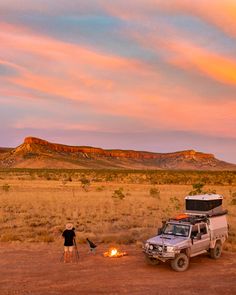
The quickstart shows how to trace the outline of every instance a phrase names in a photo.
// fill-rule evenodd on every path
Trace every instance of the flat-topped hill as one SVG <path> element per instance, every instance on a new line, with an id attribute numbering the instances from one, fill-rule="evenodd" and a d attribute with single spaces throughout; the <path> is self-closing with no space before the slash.
<path id="1" fill-rule="evenodd" d="M 215 158 L 213 154 L 204 153 L 193 150 L 178 151 L 171 153 L 157 153 L 145 151 L 141 151 L 114 149 L 104 149 L 96 147 L 82 146 L 72 146 L 56 143 L 52 143 L 42 139 L 34 137 L 26 137 L 23 143 L 18 147 L 11 149 L 4 148 L 0 149 L 0 167 L 12 168 L 99 168 L 116 168 L 139 169 L 179 169 L 202 170 L 236 170 L 236 165 L 221 161 Z"/>

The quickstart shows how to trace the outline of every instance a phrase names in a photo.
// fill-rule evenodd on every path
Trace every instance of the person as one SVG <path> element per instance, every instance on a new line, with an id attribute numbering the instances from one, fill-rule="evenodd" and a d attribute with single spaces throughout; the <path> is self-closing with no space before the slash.
<path id="1" fill-rule="evenodd" d="M 72 262 L 74 246 L 74 240 L 76 235 L 75 234 L 75 228 L 74 228 L 72 223 L 67 223 L 66 225 L 66 229 L 63 231 L 62 236 L 64 239 L 64 261 L 65 263 L 70 262 Z"/>

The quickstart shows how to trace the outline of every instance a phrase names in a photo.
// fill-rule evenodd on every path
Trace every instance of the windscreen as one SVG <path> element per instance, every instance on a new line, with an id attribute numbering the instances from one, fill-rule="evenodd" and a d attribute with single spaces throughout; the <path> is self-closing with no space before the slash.
<path id="1" fill-rule="evenodd" d="M 165 234 L 179 236 L 188 237 L 190 228 L 190 226 L 186 225 L 177 224 L 167 223 L 164 229 L 163 233 Z"/>

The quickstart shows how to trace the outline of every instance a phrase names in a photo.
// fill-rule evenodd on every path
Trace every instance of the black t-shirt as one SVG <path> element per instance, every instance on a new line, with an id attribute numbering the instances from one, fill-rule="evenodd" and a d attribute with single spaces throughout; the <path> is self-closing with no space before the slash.
<path id="1" fill-rule="evenodd" d="M 74 230 L 66 230 L 68 229 L 64 230 L 63 234 L 61 235 L 63 236 L 65 240 L 64 242 L 64 246 L 73 246 L 74 243 L 73 242 L 74 236 L 75 238 L 75 234 Z"/>

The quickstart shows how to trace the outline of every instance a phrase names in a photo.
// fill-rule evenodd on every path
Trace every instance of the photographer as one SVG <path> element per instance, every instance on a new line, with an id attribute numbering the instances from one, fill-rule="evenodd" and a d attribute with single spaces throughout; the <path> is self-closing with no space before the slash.
<path id="1" fill-rule="evenodd" d="M 75 236 L 76 236 L 74 231 L 75 229 L 72 223 L 68 223 L 67 225 L 66 223 L 66 228 L 63 232 L 62 235 L 63 238 L 64 236 L 64 263 L 71 262 L 72 262 L 73 257 L 74 243 Z"/>

